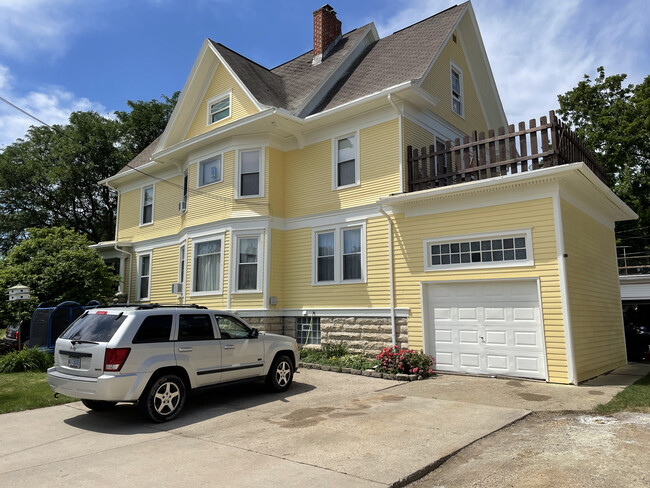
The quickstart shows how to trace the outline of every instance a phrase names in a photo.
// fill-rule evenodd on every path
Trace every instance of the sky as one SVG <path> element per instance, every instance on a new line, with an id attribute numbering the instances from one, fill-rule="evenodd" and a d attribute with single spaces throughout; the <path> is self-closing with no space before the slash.
<path id="1" fill-rule="evenodd" d="M 319 0 L 0 0 L 0 96 L 49 124 L 65 124 L 71 111 L 93 110 L 111 117 L 115 110 L 127 110 L 127 100 L 150 100 L 182 89 L 206 36 L 270 69 L 312 49 L 312 13 L 325 2 Z M 510 123 L 537 118 L 558 107 L 557 95 L 571 89 L 587 74 L 595 76 L 597 66 L 605 66 L 606 74 L 627 73 L 629 83 L 639 84 L 650 72 L 650 3 L 646 0 L 473 0 L 473 6 L 504 109 Z M 373 21 L 382 37 L 461 2 L 439 0 L 329 0 L 342 23 L 343 33 Z M 0 150 L 23 136 L 34 121 L 0 100 Z"/>

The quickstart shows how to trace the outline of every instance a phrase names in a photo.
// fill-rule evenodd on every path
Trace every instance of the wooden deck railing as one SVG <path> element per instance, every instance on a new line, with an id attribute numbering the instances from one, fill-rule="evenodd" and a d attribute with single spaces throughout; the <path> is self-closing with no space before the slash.
<path id="1" fill-rule="evenodd" d="M 499 128 L 496 135 L 494 130 L 489 130 L 487 139 L 484 133 L 473 132 L 472 137 L 466 136 L 461 143 L 460 139 L 455 139 L 453 146 L 450 140 L 437 151 L 433 145 L 418 150 L 408 146 L 407 150 L 408 170 L 408 191 L 411 192 L 466 182 L 519 173 L 575 162 L 584 162 L 597 177 L 607 184 L 606 173 L 592 152 L 588 150 L 573 132 L 555 116 L 552 110 L 548 117 L 541 117 L 539 127 L 532 118 L 527 129 L 524 122 L 520 122 L 516 131 L 514 125 Z"/>

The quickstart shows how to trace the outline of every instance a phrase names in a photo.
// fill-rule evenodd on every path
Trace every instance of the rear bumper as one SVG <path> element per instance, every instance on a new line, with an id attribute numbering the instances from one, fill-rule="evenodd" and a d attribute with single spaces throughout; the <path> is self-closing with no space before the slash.
<path id="1" fill-rule="evenodd" d="M 103 375 L 95 378 L 72 375 L 57 371 L 54 366 L 47 371 L 48 382 L 53 391 L 73 398 L 109 401 L 134 401 L 138 399 L 148 380 L 140 374 L 116 375 Z"/>

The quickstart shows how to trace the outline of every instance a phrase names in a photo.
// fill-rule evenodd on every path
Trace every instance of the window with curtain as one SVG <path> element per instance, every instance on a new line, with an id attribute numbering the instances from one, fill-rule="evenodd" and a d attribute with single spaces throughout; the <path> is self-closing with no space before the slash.
<path id="1" fill-rule="evenodd" d="M 240 181 L 239 196 L 257 196 L 261 194 L 260 183 L 260 150 L 251 150 L 249 151 L 241 151 L 239 154 L 239 165 Z"/>
<path id="2" fill-rule="evenodd" d="M 313 282 L 319 284 L 331 284 L 351 282 L 363 282 L 365 273 L 364 241 L 365 233 L 363 226 L 338 225 L 331 229 L 315 231 L 313 239 Z"/>
<path id="3" fill-rule="evenodd" d="M 319 282 L 334 281 L 334 232 L 325 232 L 317 234 L 317 245 L 318 249 L 317 266 L 317 281 Z"/>
<path id="4" fill-rule="evenodd" d="M 241 237 L 238 242 L 239 253 L 238 254 L 238 290 L 257 290 L 258 264 L 258 257 L 259 237 Z"/>
<path id="5" fill-rule="evenodd" d="M 196 243 L 194 249 L 194 283 L 193 291 L 197 292 L 220 291 L 220 286 L 221 257 L 222 251 L 222 243 L 221 238 L 209 241 Z"/>

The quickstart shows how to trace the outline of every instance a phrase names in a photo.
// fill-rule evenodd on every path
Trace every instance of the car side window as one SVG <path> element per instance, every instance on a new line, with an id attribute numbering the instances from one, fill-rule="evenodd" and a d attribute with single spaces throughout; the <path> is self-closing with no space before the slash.
<path id="1" fill-rule="evenodd" d="M 152 343 L 167 342 L 169 341 L 172 327 L 172 315 L 150 315 L 145 318 L 139 328 L 132 342 L 135 344 L 138 343 Z"/>
<path id="2" fill-rule="evenodd" d="M 181 314 L 179 317 L 179 328 L 178 341 L 192 341 L 211 340 L 215 339 L 211 320 L 209 315 L 205 314 Z"/>
<path id="3" fill-rule="evenodd" d="M 215 316 L 221 335 L 222 339 L 241 339 L 250 337 L 250 329 L 242 323 L 231 317 L 217 315 Z"/>

